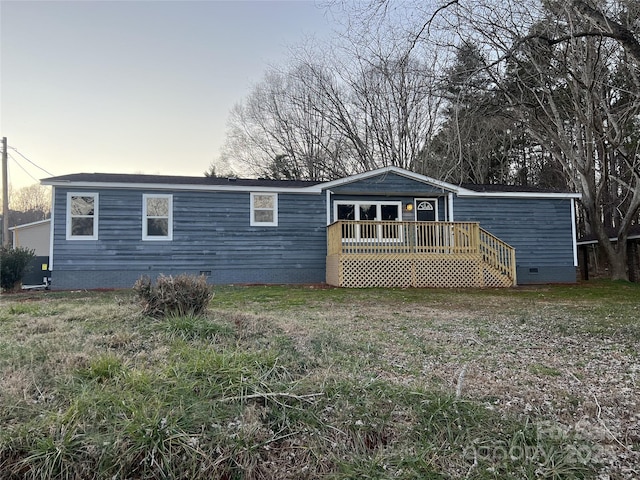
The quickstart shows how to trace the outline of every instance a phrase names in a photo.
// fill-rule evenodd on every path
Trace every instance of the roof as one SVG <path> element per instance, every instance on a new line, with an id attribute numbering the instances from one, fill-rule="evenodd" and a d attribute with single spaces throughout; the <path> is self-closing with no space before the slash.
<path id="1" fill-rule="evenodd" d="M 33 227 L 46 224 L 51 222 L 51 218 L 43 220 L 14 226 L 9 228 L 9 230 L 13 230 L 27 228 Z"/>
<path id="2" fill-rule="evenodd" d="M 598 242 L 596 235 L 591 233 L 583 236 L 577 239 L 577 245 L 597 244 Z M 629 230 L 627 239 L 629 240 L 640 239 L 640 225 L 632 225 Z M 618 235 L 618 230 L 613 228 L 609 227 L 605 229 L 609 238 L 610 242 L 616 242 Z"/>
<path id="3" fill-rule="evenodd" d="M 92 183 L 109 184 L 113 183 L 179 185 L 193 185 L 216 186 L 228 185 L 245 186 L 264 186 L 285 188 L 290 187 L 296 188 L 312 186 L 322 182 L 318 181 L 283 180 L 228 178 L 221 177 L 156 175 L 134 174 L 92 173 L 78 173 L 67 175 L 52 177 L 43 180 L 43 182 L 56 184 L 63 183 Z"/>
<path id="4" fill-rule="evenodd" d="M 241 190 L 246 191 L 249 187 L 252 191 L 318 194 L 335 187 L 390 173 L 406 177 L 413 180 L 438 187 L 461 196 L 500 197 L 515 197 L 580 198 L 580 194 L 568 192 L 561 192 L 525 187 L 501 185 L 456 185 L 402 169 L 398 167 L 389 166 L 327 182 L 315 181 L 255 179 L 158 175 L 97 173 L 80 173 L 47 178 L 40 181 L 45 185 L 74 187 L 137 188 L 210 190 L 214 191 Z"/>
<path id="5" fill-rule="evenodd" d="M 516 192 L 539 193 L 570 193 L 566 191 L 555 189 L 548 189 L 532 186 L 509 185 L 501 184 L 477 184 L 463 183 L 459 185 L 463 188 L 477 192 L 509 192 L 513 193 Z"/>

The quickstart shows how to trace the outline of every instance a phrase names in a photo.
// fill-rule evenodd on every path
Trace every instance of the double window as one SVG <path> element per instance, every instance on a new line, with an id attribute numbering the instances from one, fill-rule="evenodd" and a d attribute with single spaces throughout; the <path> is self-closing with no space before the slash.
<path id="1" fill-rule="evenodd" d="M 334 218 L 337 220 L 351 220 L 359 222 L 367 221 L 390 222 L 400 221 L 401 217 L 401 210 L 402 206 L 401 202 L 368 202 L 338 201 L 334 203 Z M 401 233 L 400 226 L 387 223 L 379 224 L 354 223 L 343 225 L 343 238 L 356 240 L 367 239 L 400 239 Z"/>
<path id="2" fill-rule="evenodd" d="M 96 240 L 98 237 L 98 193 L 75 193 L 69 192 L 67 195 L 66 238 L 69 240 Z"/>
<path id="3" fill-rule="evenodd" d="M 278 226 L 278 198 L 276 193 L 250 193 L 250 226 Z"/>
<path id="4" fill-rule="evenodd" d="M 142 240 L 172 240 L 172 226 L 173 222 L 172 215 L 172 195 L 168 194 L 143 194 L 142 231 Z"/>
<path id="5" fill-rule="evenodd" d="M 98 193 L 77 193 L 69 192 L 67 196 L 67 213 L 66 236 L 67 240 L 98 240 L 98 204 L 99 197 Z M 172 240 L 173 221 L 172 214 L 172 194 L 142 194 L 142 240 Z"/>

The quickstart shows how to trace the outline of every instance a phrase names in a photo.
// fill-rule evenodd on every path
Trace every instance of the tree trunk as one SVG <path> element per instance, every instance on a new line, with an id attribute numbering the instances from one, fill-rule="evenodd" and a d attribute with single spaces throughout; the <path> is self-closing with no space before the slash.
<path id="1" fill-rule="evenodd" d="M 610 241 L 609 237 L 599 213 L 598 207 L 594 199 L 593 194 L 596 190 L 593 178 L 582 174 L 583 196 L 583 205 L 592 231 L 595 235 L 598 241 L 599 248 L 604 252 L 610 269 L 609 273 L 612 280 L 623 280 L 628 281 L 627 264 L 627 229 L 622 229 L 619 233 L 617 240 L 615 244 Z"/>
<path id="2" fill-rule="evenodd" d="M 637 261 L 638 253 L 638 243 L 635 241 L 630 241 L 628 247 L 628 268 L 629 280 L 632 282 L 640 282 L 638 267 L 638 259 Z"/>
<path id="3" fill-rule="evenodd" d="M 619 240 L 615 246 L 607 240 L 608 245 L 605 247 L 605 251 L 610 267 L 610 278 L 613 280 L 621 280 L 628 281 L 629 277 L 627 271 L 627 243 L 626 238 L 622 242 Z"/>

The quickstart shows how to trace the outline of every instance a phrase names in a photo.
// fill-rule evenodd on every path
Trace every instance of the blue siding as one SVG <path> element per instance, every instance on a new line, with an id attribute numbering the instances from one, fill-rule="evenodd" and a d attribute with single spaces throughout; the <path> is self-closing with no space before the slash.
<path id="1" fill-rule="evenodd" d="M 250 227 L 250 191 L 230 191 L 148 190 L 129 188 L 68 188 L 59 186 L 55 189 L 53 281 L 53 288 L 130 287 L 141 274 L 152 276 L 210 272 L 209 281 L 218 284 L 241 283 L 315 283 L 325 281 L 326 239 L 326 194 L 278 193 L 278 227 Z M 456 221 L 473 221 L 516 248 L 518 283 L 575 282 L 571 217 L 571 199 L 455 197 L 453 214 Z M 381 175 L 332 188 L 331 200 L 382 201 L 414 202 L 415 198 L 438 198 L 438 218 L 445 221 L 446 190 L 393 173 Z M 68 191 L 99 193 L 99 240 L 66 240 L 66 197 Z M 173 194 L 173 241 L 142 241 L 142 197 L 145 192 Z M 403 220 L 413 220 L 415 213 L 402 210 Z"/>
<path id="2" fill-rule="evenodd" d="M 351 194 L 360 195 L 365 194 L 374 195 L 378 193 L 389 195 L 416 196 L 433 196 L 449 192 L 438 187 L 411 179 L 394 173 L 386 173 L 369 178 L 349 183 L 331 188 L 331 191 L 337 194 Z"/>
<path id="3" fill-rule="evenodd" d="M 142 273 L 147 275 L 211 272 L 210 282 L 217 283 L 312 283 L 324 281 L 326 246 L 326 212 L 323 195 L 278 194 L 278 227 L 250 227 L 250 193 L 246 192 L 155 191 L 104 189 L 73 189 L 74 192 L 99 192 L 99 240 L 91 241 L 78 240 L 66 241 L 66 190 L 56 187 L 54 237 L 53 288 L 129 287 Z M 173 193 L 173 241 L 142 241 L 142 193 Z"/>
<path id="4" fill-rule="evenodd" d="M 454 220 L 459 221 L 478 221 L 481 227 L 498 237 L 516 249 L 516 258 L 518 283 L 576 282 L 576 272 L 574 264 L 571 207 L 571 199 L 512 198 L 456 197 L 454 201 Z"/>

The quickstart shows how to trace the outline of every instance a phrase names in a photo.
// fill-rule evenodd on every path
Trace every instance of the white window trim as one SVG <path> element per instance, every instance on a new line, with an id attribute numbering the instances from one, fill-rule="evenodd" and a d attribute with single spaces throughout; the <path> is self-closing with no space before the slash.
<path id="1" fill-rule="evenodd" d="M 354 213 L 355 218 L 354 221 L 360 221 L 360 205 L 376 205 L 376 221 L 383 221 L 378 218 L 381 216 L 381 205 L 392 205 L 397 206 L 399 217 L 394 221 L 401 221 L 402 209 L 402 201 L 370 201 L 340 200 L 333 203 L 333 215 L 334 221 L 338 221 L 338 205 L 353 205 L 356 207 Z M 362 238 L 360 231 L 360 227 L 356 229 L 356 238 L 343 238 L 342 240 L 346 242 L 355 241 L 368 241 L 375 242 L 382 241 L 391 243 L 392 242 L 399 242 L 403 241 L 404 232 L 401 227 L 398 230 L 398 237 L 383 238 L 381 228 L 378 228 L 376 238 Z"/>
<path id="2" fill-rule="evenodd" d="M 402 201 L 358 201 L 344 200 L 334 201 L 333 216 L 335 221 L 337 221 L 338 211 L 338 205 L 354 205 L 358 207 L 361 205 L 376 205 L 377 210 L 376 213 L 376 218 L 379 217 L 381 212 L 380 207 L 383 205 L 393 205 L 398 207 L 398 211 L 400 216 L 401 217 L 396 220 L 401 221 Z M 356 218 L 353 220 L 360 221 L 359 216 L 360 215 L 359 208 L 357 208 L 354 213 Z"/>
<path id="3" fill-rule="evenodd" d="M 250 226 L 278 226 L 278 194 L 274 193 L 250 192 Z M 273 218 L 273 222 L 261 222 L 255 221 L 254 196 L 270 196 L 274 198 Z M 270 209 L 258 209 L 259 211 L 262 210 L 272 210 Z"/>
<path id="4" fill-rule="evenodd" d="M 173 237 L 173 209 L 172 194 L 143 194 L 142 199 L 142 240 L 147 241 L 172 241 Z M 147 198 L 164 198 L 168 199 L 168 235 L 164 236 L 159 236 L 155 235 L 149 236 L 147 231 L 148 227 L 147 218 L 166 218 L 164 217 L 147 217 Z"/>
<path id="5" fill-rule="evenodd" d="M 80 241 L 85 240 L 98 240 L 99 214 L 99 194 L 96 192 L 67 192 L 66 217 L 66 240 Z M 93 231 L 93 235 L 73 235 L 72 230 L 71 199 L 78 196 L 89 197 L 94 197 Z"/>

